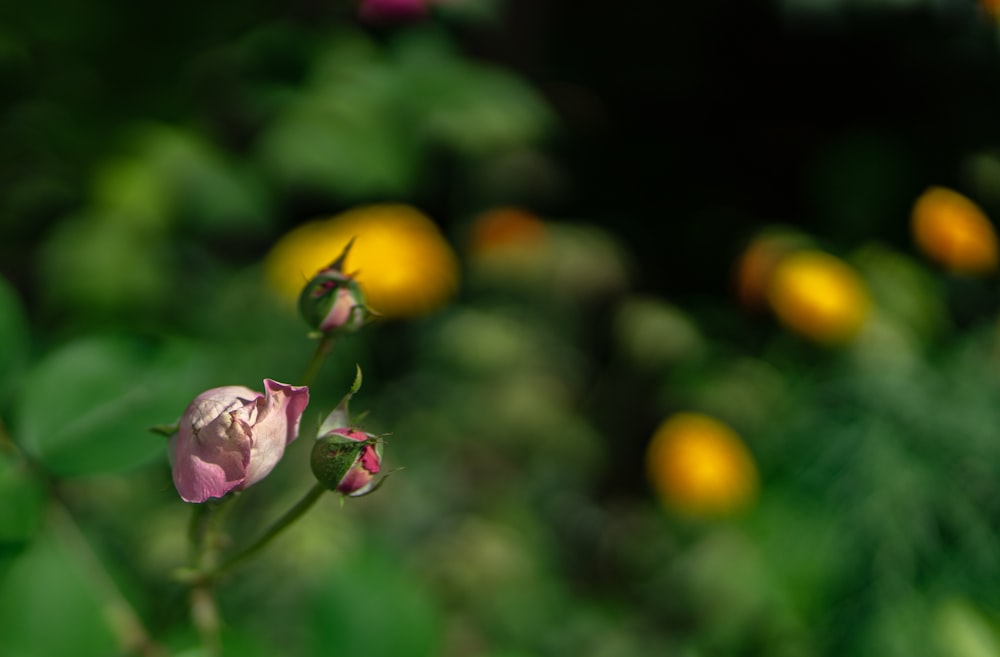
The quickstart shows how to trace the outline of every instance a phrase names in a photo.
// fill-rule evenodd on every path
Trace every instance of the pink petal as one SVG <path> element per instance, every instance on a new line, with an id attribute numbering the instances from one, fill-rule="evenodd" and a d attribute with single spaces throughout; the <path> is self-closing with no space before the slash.
<path id="1" fill-rule="evenodd" d="M 377 474 L 380 470 L 380 462 L 381 460 L 374 446 L 368 445 L 365 449 L 360 462 L 361 467 L 370 473 Z"/>
<path id="2" fill-rule="evenodd" d="M 202 502 L 212 497 L 220 497 L 244 483 L 251 454 L 251 432 L 249 424 L 240 416 L 248 415 L 247 406 L 254 406 L 257 394 L 246 388 L 235 387 L 240 395 L 250 392 L 249 399 L 231 395 L 223 396 L 218 388 L 203 393 L 192 402 L 182 417 L 178 432 L 171 440 L 170 448 L 173 462 L 173 482 L 183 500 L 190 502 Z"/>
<path id="3" fill-rule="evenodd" d="M 265 396 L 256 402 L 256 422 L 252 427 L 252 447 L 245 481 L 241 487 L 248 487 L 267 476 L 283 456 L 286 445 L 297 438 L 302 414 L 308 404 L 309 398 L 308 388 L 291 386 L 268 379 L 264 380 Z"/>

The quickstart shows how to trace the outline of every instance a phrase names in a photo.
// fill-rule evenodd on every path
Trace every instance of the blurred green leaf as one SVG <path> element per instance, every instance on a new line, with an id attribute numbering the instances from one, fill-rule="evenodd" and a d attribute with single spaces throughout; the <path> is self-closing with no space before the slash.
<path id="1" fill-rule="evenodd" d="M 878 308 L 894 321 L 925 343 L 938 336 L 948 323 L 948 318 L 941 281 L 911 258 L 880 244 L 867 244 L 856 252 L 852 259 L 866 280 Z"/>
<path id="2" fill-rule="evenodd" d="M 0 499 L 5 500 L 0 506 L 0 582 L 18 557 L 29 545 L 40 523 L 44 508 L 44 488 L 40 481 L 28 472 L 22 460 L 7 452 L 0 451 Z"/>
<path id="3" fill-rule="evenodd" d="M 264 230 L 268 227 L 267 199 L 263 192 L 265 187 L 197 134 L 177 127 L 157 124 L 144 124 L 134 128 L 125 154 L 106 161 L 94 180 L 93 200 L 99 212 L 116 218 L 123 228 L 160 231 L 184 218 L 202 233 L 210 233 L 238 229 L 244 233 Z"/>
<path id="4" fill-rule="evenodd" d="M 326 97 L 303 97 L 292 110 L 276 122 L 263 137 L 261 148 L 265 164 L 280 179 L 288 183 L 332 191 L 350 198 L 359 198 L 371 195 L 401 194 L 409 191 L 417 170 L 417 161 L 414 140 L 394 117 L 390 99 L 366 97 L 364 90 L 347 85 Z"/>
<path id="5" fill-rule="evenodd" d="M 150 307 L 164 298 L 169 287 L 169 277 L 161 242 L 136 226 L 122 227 L 128 221 L 112 215 L 87 214 L 64 221 L 52 234 L 42 253 L 42 275 L 48 300 L 54 305 L 61 307 L 85 308 L 91 312 L 98 310 L 136 310 Z"/>
<path id="6" fill-rule="evenodd" d="M 419 31 L 404 35 L 396 44 L 395 58 L 399 63 L 399 97 L 414 113 L 423 133 L 462 153 L 476 156 L 522 145 L 543 137 L 554 124 L 554 115 L 538 94 L 516 76 L 501 69 L 471 62 L 455 52 L 444 35 L 431 31 Z"/>
<path id="7" fill-rule="evenodd" d="M 115 471 L 139 465 L 165 453 L 166 441 L 148 431 L 150 426 L 177 419 L 197 392 L 200 366 L 197 354 L 184 348 L 156 349 L 123 339 L 93 338 L 72 343 L 52 353 L 28 374 L 18 400 L 15 435 L 26 450 L 55 474 L 68 475 Z"/>
<path id="8" fill-rule="evenodd" d="M 353 198 L 375 195 L 400 194 L 409 191 L 418 171 L 419 144 L 414 130 L 405 121 L 406 99 L 399 96 L 398 73 L 387 64 L 374 44 L 357 33 L 341 33 L 317 59 L 307 87 L 296 94 L 261 137 L 259 151 L 266 168 L 287 184 L 327 190 Z"/>
<path id="9" fill-rule="evenodd" d="M 990 622 L 983 614 L 967 601 L 962 599 L 951 599 L 941 604 L 935 613 L 934 628 L 938 645 L 943 655 L 950 657 L 997 657 L 1000 653 L 1000 639 L 995 622 Z"/>
<path id="10" fill-rule="evenodd" d="M 614 332 L 617 347 L 636 369 L 654 371 L 679 362 L 696 361 L 707 351 L 708 346 L 698 327 L 692 318 L 682 310 L 655 297 L 649 296 L 633 295 L 622 302 L 615 317 Z"/>
<path id="11" fill-rule="evenodd" d="M 105 212 L 122 218 L 126 222 L 152 230 L 163 229 L 168 222 L 173 207 L 166 181 L 158 173 L 145 159 L 138 157 L 120 157 L 106 162 L 96 175 L 93 194 L 95 204 Z"/>
<path id="12" fill-rule="evenodd" d="M 502 69 L 469 63 L 449 46 L 447 39 L 434 31 L 402 34 L 390 50 L 380 50 L 373 42 L 353 33 L 341 33 L 318 59 L 306 88 L 295 93 L 264 132 L 257 147 L 266 168 L 285 183 L 331 191 L 349 198 L 408 193 L 417 181 L 424 149 L 430 144 L 440 144 L 464 154 L 479 156 L 524 145 L 544 135 L 553 123 L 552 113 L 533 89 Z"/>
<path id="13" fill-rule="evenodd" d="M 364 655 L 368 657 L 429 657 L 441 654 L 442 628 L 433 601 L 416 580 L 393 558 L 374 552 L 356 553 L 330 575 L 313 608 L 314 654 Z"/>
<path id="14" fill-rule="evenodd" d="M 22 657 L 50 657 L 54 655 L 72 655 L 76 657 L 104 657 L 115 654 L 116 645 L 105 614 L 106 610 L 86 571 L 68 550 L 49 536 L 44 536 L 16 562 L 7 577 L 0 585 L 0 654 Z"/>
<path id="15" fill-rule="evenodd" d="M 39 523 L 44 504 L 44 489 L 41 483 L 11 454 L 0 452 L 0 499 L 5 500 L 0 506 L 0 545 L 5 545 L 21 543 L 31 538 Z"/>
<path id="16" fill-rule="evenodd" d="M 18 378 L 26 361 L 29 340 L 28 323 L 20 302 L 14 290 L 4 279 L 0 277 L 0 402 L 4 399 L 11 388 L 14 380 Z"/>

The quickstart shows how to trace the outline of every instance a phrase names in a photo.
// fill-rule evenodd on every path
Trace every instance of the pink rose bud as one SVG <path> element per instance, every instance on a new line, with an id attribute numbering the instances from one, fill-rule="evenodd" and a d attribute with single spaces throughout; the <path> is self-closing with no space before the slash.
<path id="1" fill-rule="evenodd" d="M 427 13 L 428 5 L 428 0 L 361 0 L 359 14 L 362 19 L 368 21 L 407 21 L 421 18 Z"/>
<path id="2" fill-rule="evenodd" d="M 170 443 L 173 482 L 181 498 L 188 502 L 203 502 L 210 498 L 219 498 L 234 490 L 242 490 L 266 477 L 282 457 L 286 446 L 298 436 L 300 420 L 309 400 L 308 388 L 292 386 L 265 379 L 263 394 L 242 386 L 228 386 L 210 389 L 197 396 L 185 410 L 176 433 Z"/>
<path id="3" fill-rule="evenodd" d="M 334 429 L 317 440 L 312 451 L 311 460 L 312 470 L 318 481 L 330 489 L 352 497 L 364 495 L 373 491 L 377 486 L 376 476 L 381 469 L 382 445 L 380 438 L 362 431 L 345 427 Z"/>
<path id="4" fill-rule="evenodd" d="M 359 285 L 351 275 L 345 274 L 342 270 L 344 261 L 353 241 L 335 261 L 315 275 L 304 288 L 299 298 L 299 306 L 301 314 L 309 326 L 323 334 L 349 333 L 359 330 L 373 314 L 366 306 L 363 293 Z"/>

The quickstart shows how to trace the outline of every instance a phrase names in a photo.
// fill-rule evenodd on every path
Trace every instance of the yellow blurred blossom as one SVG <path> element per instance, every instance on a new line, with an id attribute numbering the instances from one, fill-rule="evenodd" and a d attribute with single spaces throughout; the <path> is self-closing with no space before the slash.
<path id="1" fill-rule="evenodd" d="M 759 310 L 765 306 L 767 289 L 771 276 L 780 260 L 789 253 L 805 246 L 808 242 L 804 236 L 785 229 L 768 229 L 752 239 L 741 255 L 736 265 L 735 272 L 736 293 L 741 305 L 750 310 Z"/>
<path id="2" fill-rule="evenodd" d="M 918 198 L 913 208 L 911 226 L 915 242 L 926 255 L 950 271 L 960 274 L 981 274 L 993 272 L 997 269 L 998 253 L 997 237 L 993 225 L 980 208 L 966 197 L 952 190 L 941 187 L 931 187 Z"/>
<path id="3" fill-rule="evenodd" d="M 757 468 L 749 451 L 734 431 L 722 422 L 704 414 L 686 412 L 675 414 L 662 423 L 656 431 L 647 449 L 646 460 L 649 477 L 656 491 L 665 505 L 683 514 L 695 516 L 711 516 L 724 515 L 744 508 L 756 498 L 759 482 Z"/>
<path id="4" fill-rule="evenodd" d="M 445 304 L 457 291 L 459 274 L 457 257 L 435 224 L 416 208 L 402 204 L 379 204 L 356 207 L 328 219 L 310 222 L 294 229 L 281 238 L 268 255 L 266 261 L 267 278 L 282 295 L 295 300 L 310 277 L 337 257 L 351 239 L 355 240 L 344 266 L 346 272 L 355 273 L 372 310 L 386 317 L 409 317 L 427 313 Z"/>
<path id="5" fill-rule="evenodd" d="M 783 258 L 774 270 L 768 289 L 768 300 L 779 321 L 792 330 L 807 338 L 820 343 L 833 345 L 849 341 L 858 335 L 867 320 L 871 306 L 870 296 L 861 278 L 850 266 L 834 256 L 815 250 L 803 250 Z"/>

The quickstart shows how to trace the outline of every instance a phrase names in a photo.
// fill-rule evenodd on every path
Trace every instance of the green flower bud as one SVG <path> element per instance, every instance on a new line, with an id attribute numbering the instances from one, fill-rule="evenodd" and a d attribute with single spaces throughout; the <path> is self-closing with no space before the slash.
<path id="1" fill-rule="evenodd" d="M 337 259 L 318 273 L 310 280 L 302 291 L 299 298 L 299 309 L 302 316 L 310 327 L 322 334 L 348 333 L 358 331 L 373 314 L 366 306 L 364 295 L 359 284 L 352 276 L 343 272 L 343 264 L 354 240 L 351 241 Z"/>
<path id="2" fill-rule="evenodd" d="M 380 438 L 362 431 L 344 427 L 333 430 L 318 439 L 314 445 L 311 457 L 311 468 L 317 480 L 328 488 L 348 496 L 360 496 L 372 492 L 377 486 L 376 476 L 381 469 L 382 445 Z"/>

